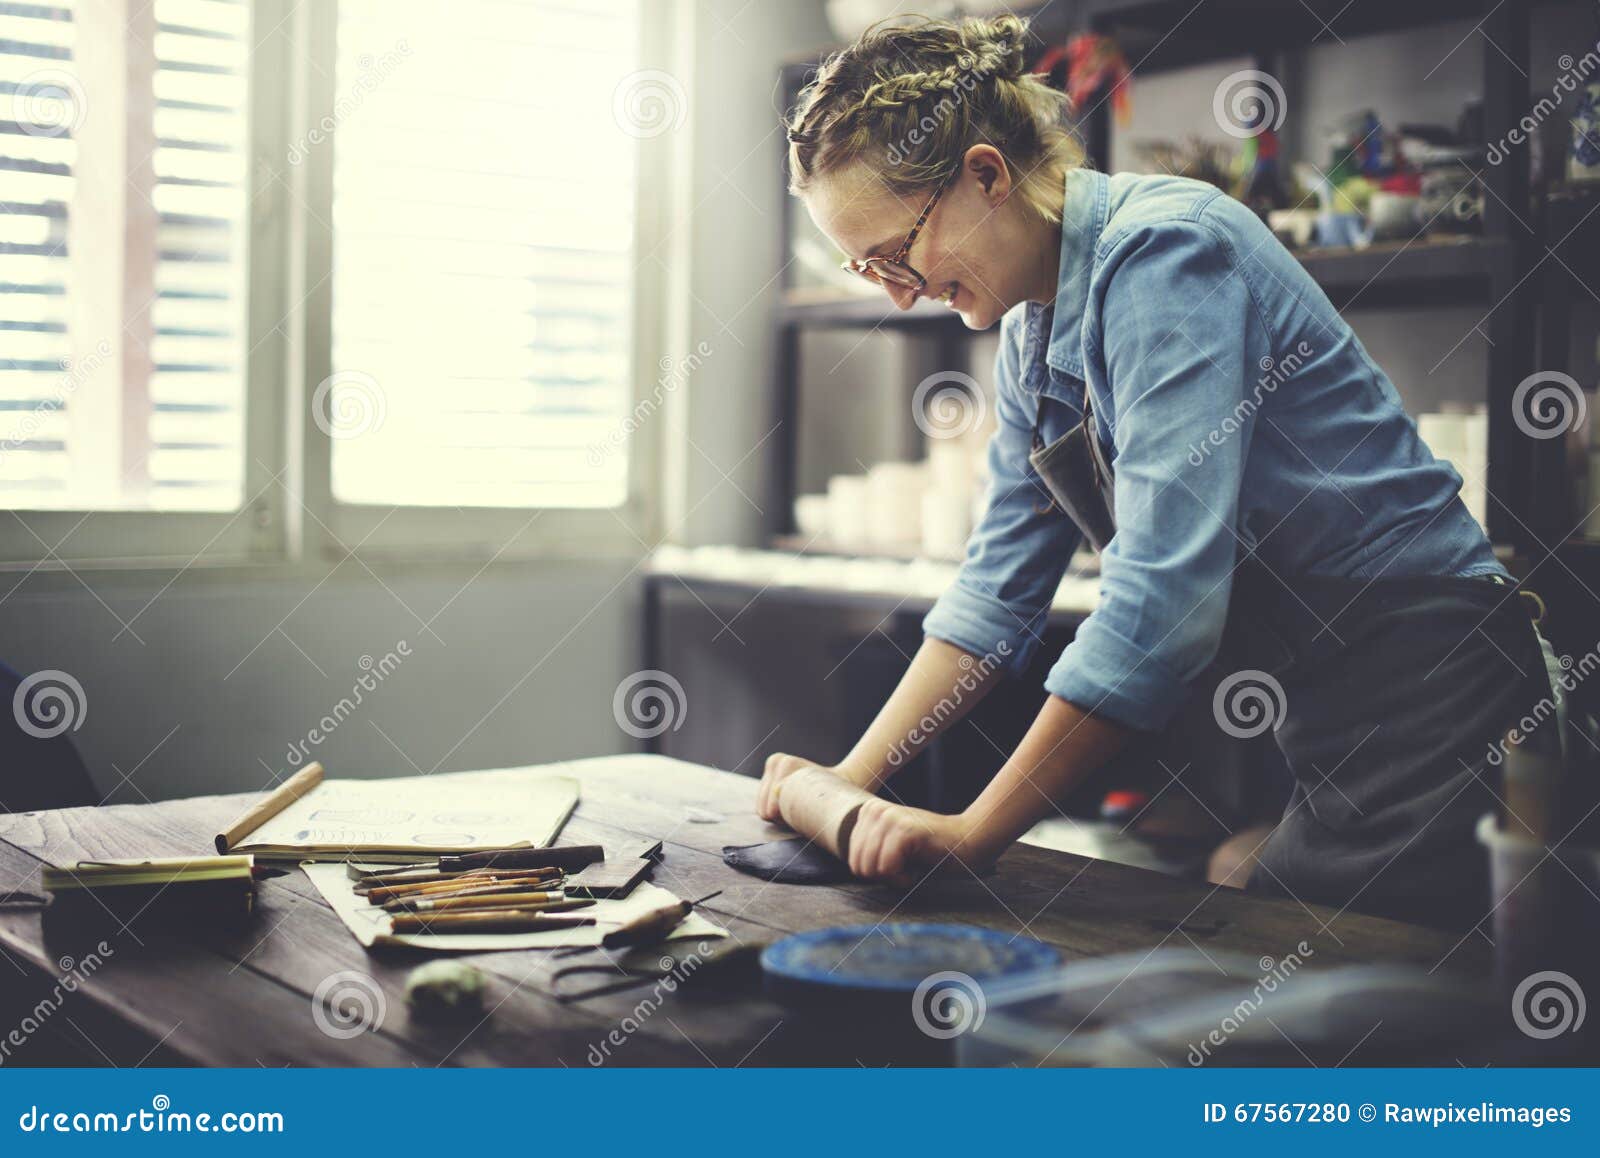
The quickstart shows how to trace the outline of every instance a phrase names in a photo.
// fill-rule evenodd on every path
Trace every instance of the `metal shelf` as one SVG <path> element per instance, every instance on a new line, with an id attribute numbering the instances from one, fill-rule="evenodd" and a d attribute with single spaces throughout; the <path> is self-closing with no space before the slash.
<path id="1" fill-rule="evenodd" d="M 960 330 L 964 328 L 959 315 L 937 302 L 921 298 L 908 310 L 901 310 L 883 293 L 871 297 L 792 292 L 786 295 L 779 308 L 779 322 L 816 327 Z"/>
<path id="2" fill-rule="evenodd" d="M 1467 236 L 1407 242 L 1379 243 L 1360 249 L 1309 250 L 1297 254 L 1298 259 L 1334 302 L 1341 306 L 1392 304 L 1397 295 L 1427 291 L 1429 305 L 1455 304 L 1464 301 L 1488 299 L 1495 279 L 1509 277 L 1514 255 L 1513 244 L 1504 239 Z"/>
<path id="3" fill-rule="evenodd" d="M 647 600 L 657 604 L 650 614 L 652 622 L 659 617 L 659 598 L 677 588 L 713 604 L 719 598 L 731 600 L 745 609 L 757 598 L 767 601 L 865 611 L 883 614 L 924 615 L 935 604 L 934 596 L 817 586 L 778 585 L 750 580 L 704 576 L 666 571 L 651 571 L 644 576 Z M 1082 622 L 1090 614 L 1088 609 L 1051 607 L 1045 621 L 1053 626 L 1071 626 Z"/>
<path id="4" fill-rule="evenodd" d="M 1076 0 L 1078 21 L 1117 38 L 1137 74 L 1147 74 L 1231 58 L 1344 42 L 1367 35 L 1395 32 L 1454 20 L 1477 21 L 1498 6 L 1493 0 L 1210 0 L 1199 13 L 1192 0 Z M 1237 33 L 1221 36 L 1210 30 L 1219 28 L 1249 29 L 1248 41 Z M 1048 15 L 1051 4 L 1039 5 L 1041 17 Z M 1019 10 L 1020 15 L 1029 16 L 1031 6 Z"/>
<path id="5" fill-rule="evenodd" d="M 1295 255 L 1336 304 L 1391 304 L 1398 295 L 1427 291 L 1430 305 L 1487 299 L 1494 278 L 1508 276 L 1513 256 L 1513 245 L 1504 239 L 1464 236 L 1406 242 L 1380 243 L 1362 249 L 1344 248 L 1301 251 Z M 885 297 L 826 296 L 791 292 L 779 307 L 779 321 L 798 327 L 963 331 L 959 316 L 935 302 L 920 300 L 909 310 L 899 310 Z"/>

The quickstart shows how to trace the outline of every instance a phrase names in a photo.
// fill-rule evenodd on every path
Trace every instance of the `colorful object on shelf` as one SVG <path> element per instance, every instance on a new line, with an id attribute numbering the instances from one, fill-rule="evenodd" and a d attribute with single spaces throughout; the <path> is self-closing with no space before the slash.
<path id="1" fill-rule="evenodd" d="M 1100 818 L 1109 822 L 1132 821 L 1151 801 L 1149 793 L 1137 790 L 1114 790 L 1105 795 L 1100 806 Z"/>
<path id="2" fill-rule="evenodd" d="M 1586 85 L 1571 121 L 1571 144 L 1568 156 L 1568 178 L 1573 181 L 1600 180 L 1600 81 Z"/>
<path id="3" fill-rule="evenodd" d="M 1135 146 L 1143 170 L 1147 172 L 1163 172 L 1206 182 L 1226 191 L 1232 191 L 1236 182 L 1232 176 L 1234 163 L 1227 148 L 1218 142 L 1207 141 L 1192 133 L 1180 143 L 1162 140 L 1141 142 Z"/>
<path id="4" fill-rule="evenodd" d="M 1076 113 L 1081 114 L 1098 93 L 1108 92 L 1118 125 L 1126 125 L 1131 118 L 1130 69 L 1125 55 L 1112 38 L 1084 32 L 1071 37 L 1065 45 L 1047 51 L 1036 64 L 1034 72 L 1047 77 L 1053 85 L 1064 88 Z"/>
<path id="5" fill-rule="evenodd" d="M 1291 201 L 1284 186 L 1280 160 L 1281 146 L 1277 133 L 1266 120 L 1271 109 L 1262 104 L 1254 110 L 1250 134 L 1243 139 L 1239 156 L 1234 195 L 1263 218 L 1271 211 L 1287 207 Z"/>

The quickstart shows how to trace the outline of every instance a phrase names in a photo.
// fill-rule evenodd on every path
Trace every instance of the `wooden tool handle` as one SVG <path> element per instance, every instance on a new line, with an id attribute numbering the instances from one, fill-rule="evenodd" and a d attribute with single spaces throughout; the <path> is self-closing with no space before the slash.
<path id="1" fill-rule="evenodd" d="M 534 932 L 596 925 L 595 918 L 560 915 L 548 916 L 533 912 L 508 910 L 503 913 L 441 914 L 397 914 L 391 918 L 391 932 L 396 934 L 415 933 L 511 932 Z"/>
<path id="2" fill-rule="evenodd" d="M 324 770 L 319 762 L 312 762 L 295 774 L 240 816 L 214 838 L 218 853 L 225 853 L 268 820 L 280 813 L 295 801 L 306 795 L 321 783 L 324 777 Z"/>
<path id="3" fill-rule="evenodd" d="M 490 867 L 506 869 L 554 867 L 573 871 L 606 858 L 603 847 L 595 844 L 536 849 L 499 849 L 465 854 L 440 856 L 438 867 L 440 871 L 449 871 Z"/>
<path id="4" fill-rule="evenodd" d="M 566 899 L 561 892 L 530 891 L 506 893 L 487 893 L 472 895 L 460 895 L 435 899 L 420 899 L 414 902 L 419 906 L 425 905 L 431 910 L 445 910 L 471 907 L 489 902 L 514 908 L 517 904 L 538 905 Z"/>
<path id="5" fill-rule="evenodd" d="M 821 768 L 809 767 L 793 773 L 780 782 L 778 804 L 781 817 L 795 831 L 813 840 L 841 860 L 848 860 L 850 839 L 860 808 L 874 797 L 863 789 Z"/>

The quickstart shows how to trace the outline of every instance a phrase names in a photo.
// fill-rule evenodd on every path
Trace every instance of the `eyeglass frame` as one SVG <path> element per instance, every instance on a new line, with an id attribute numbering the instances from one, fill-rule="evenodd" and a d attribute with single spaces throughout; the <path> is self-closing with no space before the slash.
<path id="1" fill-rule="evenodd" d="M 862 259 L 848 259 L 841 263 L 841 269 L 854 273 L 880 286 L 886 285 L 886 281 L 877 266 L 896 267 L 915 278 L 914 282 L 905 282 L 895 278 L 887 279 L 890 283 L 920 294 L 927 286 L 927 278 L 908 263 L 906 259 L 937 204 L 954 181 L 953 175 L 937 188 L 923 208 L 898 250 L 891 256 L 873 256 Z"/>

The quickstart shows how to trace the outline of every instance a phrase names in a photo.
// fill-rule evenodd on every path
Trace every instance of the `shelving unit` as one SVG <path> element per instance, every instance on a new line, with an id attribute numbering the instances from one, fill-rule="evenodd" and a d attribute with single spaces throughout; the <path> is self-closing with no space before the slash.
<path id="1" fill-rule="evenodd" d="M 1553 478 L 1546 449 L 1518 436 L 1508 420 L 1510 393 L 1534 368 L 1534 300 L 1538 282 L 1527 277 L 1539 239 L 1534 223 L 1525 145 L 1481 175 L 1487 191 L 1483 235 L 1431 237 L 1358 249 L 1307 250 L 1299 258 L 1338 308 L 1481 305 L 1488 351 L 1489 489 L 1500 501 L 1489 512 L 1489 533 L 1495 543 L 1526 551 L 1535 545 L 1526 513 L 1538 506 L 1536 484 Z M 1500 140 L 1528 108 L 1530 5 L 1478 0 L 1333 0 L 1283 3 L 1278 0 L 1214 0 L 1198 8 L 1189 0 L 1053 0 L 1033 11 L 1034 30 L 1045 42 L 1058 43 L 1076 31 L 1089 30 L 1116 37 L 1139 76 L 1244 55 L 1275 76 L 1288 66 L 1286 56 L 1320 37 L 1325 42 L 1467 18 L 1480 20 L 1485 134 Z M 940 344 L 938 364 L 960 367 L 967 334 L 957 317 L 930 301 L 901 312 L 886 300 L 787 288 L 777 314 L 772 396 L 776 434 L 767 487 L 768 543 L 779 545 L 792 530 L 792 501 L 797 492 L 800 333 L 817 329 L 868 329 L 914 335 Z M 1078 127 L 1093 165 L 1109 169 L 1112 126 L 1106 102 L 1099 102 Z M 798 63 L 783 70 L 782 91 L 791 102 L 815 65 Z M 1216 28 L 1251 28 L 1250 42 L 1216 35 Z M 786 244 L 791 232 L 792 199 L 785 198 L 781 223 Z"/>
<path id="2" fill-rule="evenodd" d="M 1511 393 L 1535 368 L 1540 345 L 1549 350 L 1564 319 L 1560 309 L 1537 318 L 1538 300 L 1558 291 L 1548 269 L 1532 276 L 1562 211 L 1532 189 L 1526 143 L 1480 174 L 1486 193 L 1481 235 L 1428 237 L 1358 249 L 1323 249 L 1300 252 L 1299 259 L 1339 309 L 1468 306 L 1484 311 L 1477 328 L 1486 338 L 1489 427 L 1489 535 L 1503 554 L 1544 558 L 1566 485 L 1559 441 L 1524 438 L 1511 420 Z M 1206 0 L 1054 0 L 1040 5 L 1017 5 L 1043 44 L 1059 44 L 1080 30 L 1116 37 L 1138 76 L 1242 57 L 1273 76 L 1291 76 L 1308 44 L 1327 44 L 1448 21 L 1472 20 L 1481 36 L 1459 48 L 1481 59 L 1484 139 L 1502 141 L 1530 108 L 1532 4 L 1503 0 Z M 856 296 L 797 286 L 788 272 L 775 316 L 769 424 L 778 427 L 769 447 L 765 500 L 767 548 L 796 552 L 807 544 L 793 534 L 792 510 L 798 482 L 802 335 L 816 330 L 885 331 L 930 344 L 927 353 L 940 367 L 963 368 L 971 336 L 955 314 L 930 301 L 900 312 L 884 297 Z M 658 636 L 663 594 L 681 584 L 704 597 L 768 598 L 761 588 L 653 574 L 645 584 L 649 655 L 664 662 Z M 1091 164 L 1109 171 L 1113 130 L 1107 102 L 1099 102 L 1077 125 Z M 780 96 L 789 105 L 816 65 L 802 61 L 782 70 Z M 807 601 L 833 602 L 843 615 L 865 607 L 859 592 L 805 592 Z M 784 246 L 790 245 L 796 203 L 785 195 L 779 214 Z M 1544 0 L 1546 5 L 1573 4 L 1580 0 Z M 913 604 L 895 604 L 896 616 Z M 1361 52 L 1356 42 L 1339 51 Z"/>
<path id="3" fill-rule="evenodd" d="M 1577 548 L 1576 557 L 1585 561 L 1600 559 L 1600 540 L 1585 532 L 1589 509 L 1595 505 L 1596 478 L 1590 477 L 1588 495 L 1577 493 L 1573 464 L 1568 461 L 1566 440 L 1552 439 L 1546 456 L 1539 463 L 1542 473 L 1535 488 L 1548 499 L 1528 514 L 1539 541 L 1551 544 L 1570 539 Z M 1574 302 L 1592 300 L 1600 284 L 1600 271 L 1592 260 L 1588 268 L 1569 261 L 1546 260 L 1539 268 L 1541 308 L 1539 314 L 1540 370 L 1569 374 L 1580 368 L 1572 364 Z M 1552 188 L 1544 202 L 1543 233 L 1570 253 L 1600 254 L 1600 183 Z M 1600 415 L 1589 415 L 1591 432 Z"/>

